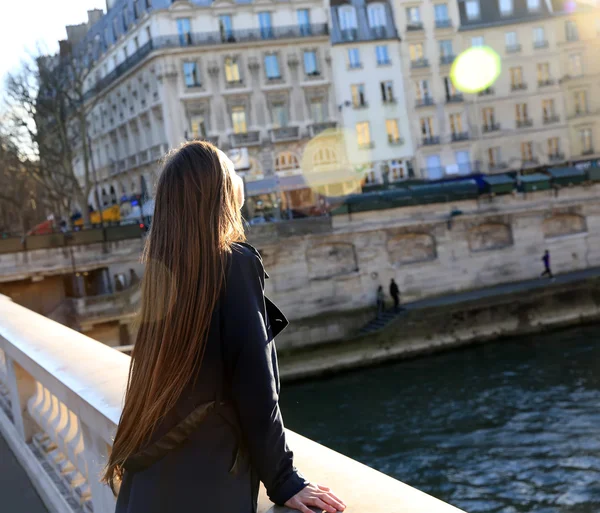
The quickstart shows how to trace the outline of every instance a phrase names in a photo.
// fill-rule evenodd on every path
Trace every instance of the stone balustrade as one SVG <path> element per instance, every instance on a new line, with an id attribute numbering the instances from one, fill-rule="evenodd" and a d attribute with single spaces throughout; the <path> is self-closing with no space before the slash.
<path id="1" fill-rule="evenodd" d="M 100 483 L 99 476 L 110 450 L 111 442 L 120 414 L 130 357 L 14 303 L 4 296 L 0 296 L 0 434 L 5 438 L 51 513 L 89 512 L 98 513 L 113 513 L 116 501 L 108 488 Z M 347 512 L 460 513 L 457 509 L 290 431 L 289 442 L 295 453 L 297 465 L 310 480 L 331 486 L 348 504 Z M 276 511 L 262 491 L 259 512 L 264 513 Z"/>

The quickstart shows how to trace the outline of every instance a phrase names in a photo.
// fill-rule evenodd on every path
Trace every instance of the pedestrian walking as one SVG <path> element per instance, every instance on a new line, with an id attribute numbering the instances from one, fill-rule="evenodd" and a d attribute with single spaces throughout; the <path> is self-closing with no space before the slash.
<path id="1" fill-rule="evenodd" d="M 393 299 L 394 303 L 394 310 L 397 311 L 399 310 L 400 300 L 400 291 L 398 286 L 394 279 L 391 279 L 391 284 L 390 282 L 389 290 L 390 294 Z"/>
<path id="2" fill-rule="evenodd" d="M 377 293 L 377 317 L 379 318 L 384 311 L 385 307 L 385 297 L 383 289 L 384 288 L 380 285 L 378 288 Z"/>
<path id="3" fill-rule="evenodd" d="M 541 277 L 543 277 L 547 275 L 551 279 L 555 278 L 554 277 L 551 269 L 550 260 L 550 254 L 548 250 L 546 250 L 542 258 L 542 260 L 544 264 L 545 270 L 542 272 Z"/>

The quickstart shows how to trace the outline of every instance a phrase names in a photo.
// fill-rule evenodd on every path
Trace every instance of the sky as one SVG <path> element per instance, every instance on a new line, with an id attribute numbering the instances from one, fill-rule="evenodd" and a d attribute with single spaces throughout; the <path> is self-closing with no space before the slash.
<path id="1" fill-rule="evenodd" d="M 66 38 L 65 26 L 82 23 L 87 20 L 87 10 L 98 8 L 106 9 L 105 0 L 0 0 L 0 93 L 2 91 L 7 73 L 18 68 L 21 59 L 29 54 L 36 54 L 38 45 L 46 51 L 55 51 L 58 47 L 58 40 Z"/>

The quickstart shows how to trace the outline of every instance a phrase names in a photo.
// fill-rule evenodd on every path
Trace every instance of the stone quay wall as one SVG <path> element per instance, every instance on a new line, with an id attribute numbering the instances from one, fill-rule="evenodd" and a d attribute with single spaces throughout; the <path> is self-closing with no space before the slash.
<path id="1" fill-rule="evenodd" d="M 283 350 L 349 337 L 373 315 L 377 288 L 381 284 L 386 292 L 391 278 L 398 282 L 403 302 L 538 277 L 543 269 L 541 258 L 545 249 L 550 250 L 553 272 L 562 273 L 600 266 L 600 186 L 590 186 L 534 193 L 482 198 L 478 200 L 367 212 L 336 217 L 306 224 L 306 230 L 283 237 L 272 227 L 252 227 L 249 240 L 260 250 L 270 277 L 266 282 L 266 292 L 282 309 L 293 323 L 277 340 Z M 451 211 L 461 211 L 460 215 L 450 216 Z"/>

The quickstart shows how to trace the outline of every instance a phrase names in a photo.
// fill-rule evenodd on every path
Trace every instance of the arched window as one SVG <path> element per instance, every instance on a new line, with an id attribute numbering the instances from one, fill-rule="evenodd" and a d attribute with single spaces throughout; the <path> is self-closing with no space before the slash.
<path id="1" fill-rule="evenodd" d="M 345 5 L 338 8 L 338 15 L 340 27 L 341 31 L 354 30 L 357 28 L 357 20 L 356 11 L 354 7 L 349 5 Z"/>
<path id="2" fill-rule="evenodd" d="M 115 189 L 113 185 L 111 185 L 110 188 L 110 197 L 112 205 L 117 204 L 117 195 Z"/>
<path id="3" fill-rule="evenodd" d="M 337 163 L 337 154 L 335 150 L 327 147 L 324 147 L 319 149 L 314 153 L 313 158 L 313 165 L 316 167 L 332 165 Z"/>
<path id="4" fill-rule="evenodd" d="M 368 5 L 368 19 L 370 28 L 382 27 L 386 27 L 386 13 L 384 4 L 378 3 L 374 3 Z"/>
<path id="5" fill-rule="evenodd" d="M 291 152 L 283 152 L 278 154 L 275 160 L 275 171 L 283 171 L 296 169 L 299 167 L 298 158 Z"/>

